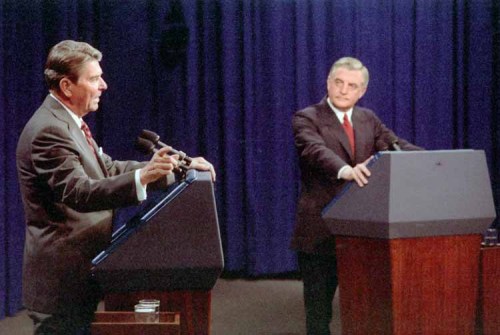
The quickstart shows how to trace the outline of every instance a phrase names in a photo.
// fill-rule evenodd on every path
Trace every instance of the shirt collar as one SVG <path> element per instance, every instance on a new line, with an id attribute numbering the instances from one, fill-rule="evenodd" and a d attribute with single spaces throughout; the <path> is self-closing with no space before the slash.
<path id="1" fill-rule="evenodd" d="M 64 104 L 57 98 L 54 94 L 50 93 L 50 96 L 53 98 L 62 105 L 64 109 L 68 112 L 71 117 L 76 123 L 79 129 L 81 129 L 82 123 L 82 119 L 80 118 L 73 112 Z"/>
<path id="2" fill-rule="evenodd" d="M 346 113 L 349 120 L 349 121 L 352 125 L 352 118 L 353 108 L 350 108 L 347 112 L 343 112 L 336 108 L 331 102 L 328 96 L 327 98 L 327 102 L 332 111 L 333 111 L 341 123 L 342 125 L 343 123 L 344 116 Z"/>

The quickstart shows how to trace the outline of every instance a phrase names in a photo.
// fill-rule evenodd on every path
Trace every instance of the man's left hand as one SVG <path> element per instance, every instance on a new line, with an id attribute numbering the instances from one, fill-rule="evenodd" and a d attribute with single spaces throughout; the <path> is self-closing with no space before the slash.
<path id="1" fill-rule="evenodd" d="M 213 165 L 202 157 L 195 157 L 197 158 L 192 158 L 191 162 L 189 166 L 189 169 L 194 169 L 204 171 L 210 171 L 212 178 L 213 182 L 217 181 L 216 180 L 216 174 Z"/>

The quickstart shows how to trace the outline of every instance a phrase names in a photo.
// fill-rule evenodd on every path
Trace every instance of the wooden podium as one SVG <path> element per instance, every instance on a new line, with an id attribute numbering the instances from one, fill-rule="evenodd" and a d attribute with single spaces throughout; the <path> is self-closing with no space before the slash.
<path id="1" fill-rule="evenodd" d="M 142 323 L 135 320 L 134 312 L 96 312 L 94 321 L 91 326 L 91 331 L 92 335 L 154 335 L 158 334 L 167 335 L 180 335 L 180 317 L 179 313 L 160 313 L 159 318 L 159 322 L 155 323 Z"/>
<path id="2" fill-rule="evenodd" d="M 160 312 L 180 312 L 180 334 L 210 334 L 210 292 L 223 269 L 223 256 L 213 186 L 209 172 L 189 170 L 184 180 L 166 191 L 159 193 L 143 206 L 142 210 L 117 231 L 113 235 L 110 247 L 97 256 L 93 261 L 93 274 L 105 292 L 104 307 L 106 311 L 132 311 L 141 298 L 154 298 L 160 300 Z"/>
<path id="3" fill-rule="evenodd" d="M 485 247 L 481 248 L 480 267 L 479 290 L 479 297 L 478 302 L 476 335 L 500 335 L 500 249 L 500 245 L 492 247 Z"/>
<path id="4" fill-rule="evenodd" d="M 478 296 L 480 248 L 482 234 L 496 217 L 484 151 L 453 150 L 448 151 L 396 152 L 382 152 L 377 155 L 370 167 L 372 174 L 367 185 L 361 188 L 352 183 L 323 210 L 323 216 L 336 240 L 342 328 L 344 334 L 395 334 L 399 335 L 420 334 L 474 334 L 476 306 Z"/>

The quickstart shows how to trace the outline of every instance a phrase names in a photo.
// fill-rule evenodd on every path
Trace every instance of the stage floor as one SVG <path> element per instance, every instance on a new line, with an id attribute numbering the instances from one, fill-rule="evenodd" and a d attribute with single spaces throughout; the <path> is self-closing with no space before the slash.
<path id="1" fill-rule="evenodd" d="M 232 279 L 220 279 L 212 291 L 212 308 L 211 335 L 305 335 L 305 321 L 302 294 L 302 281 L 293 279 L 262 279 L 254 280 Z M 31 323 L 24 310 L 13 316 L 0 321 L 0 335 L 32 335 Z M 331 327 L 333 335 L 341 334 L 337 292 L 334 302 L 334 317 Z"/>

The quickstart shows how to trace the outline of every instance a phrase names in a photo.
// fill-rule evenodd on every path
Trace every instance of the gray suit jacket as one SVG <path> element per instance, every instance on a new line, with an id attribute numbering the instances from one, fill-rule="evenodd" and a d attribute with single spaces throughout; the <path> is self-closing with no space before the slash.
<path id="1" fill-rule="evenodd" d="M 52 96 L 47 96 L 44 102 L 27 123 L 19 139 L 16 156 L 20 189 L 23 201 L 27 226 L 23 270 L 23 299 L 25 307 L 40 312 L 49 314 L 65 312 L 88 305 L 96 300 L 98 292 L 90 279 L 90 262 L 110 241 L 112 225 L 113 209 L 138 203 L 134 179 L 134 170 L 143 166 L 145 163 L 130 161 L 122 162 L 113 160 L 105 154 L 96 157 L 89 147 L 83 134 L 66 110 Z"/>
<path id="2" fill-rule="evenodd" d="M 353 107 L 352 122 L 355 133 L 355 158 L 352 154 L 347 136 L 342 125 L 329 106 L 325 97 L 322 101 L 295 113 L 292 119 L 295 143 L 298 152 L 301 175 L 301 191 L 298 203 L 296 221 L 291 247 L 296 250 L 312 253 L 330 254 L 334 252 L 333 239 L 320 215 L 322 210 L 343 188 L 346 182 L 337 178 L 339 170 L 346 164 L 353 166 L 366 160 L 373 154 L 382 149 L 383 144 L 382 140 L 390 134 L 396 136 L 380 120 L 371 110 L 359 107 Z M 423 149 L 400 138 L 399 143 L 403 150 L 421 150 Z M 363 210 L 361 203 L 359 210 Z"/>

